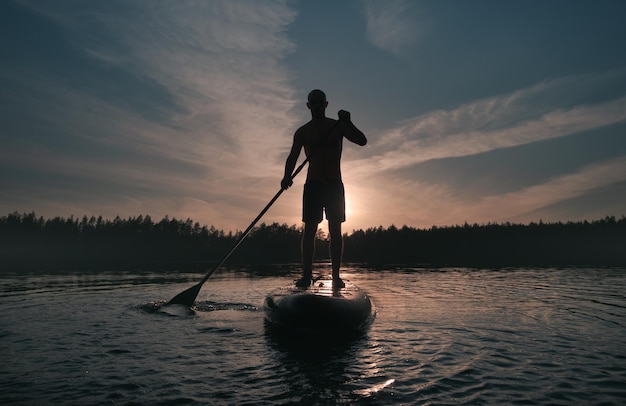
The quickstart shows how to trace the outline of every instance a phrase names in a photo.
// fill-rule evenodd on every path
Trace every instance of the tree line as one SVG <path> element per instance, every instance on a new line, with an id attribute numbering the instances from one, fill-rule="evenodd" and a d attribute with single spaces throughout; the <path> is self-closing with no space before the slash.
<path id="1" fill-rule="evenodd" d="M 344 262 L 365 263 L 374 265 L 411 264 L 427 266 L 498 267 L 511 266 L 626 266 L 626 216 L 621 218 L 609 217 L 595 221 L 516 224 L 507 223 L 469 224 L 422 229 L 406 226 L 375 227 L 344 234 Z M 15 212 L 0 218 L 0 269 L 8 270 L 29 268 L 46 269 L 80 269 L 119 266 L 138 267 L 219 261 L 241 236 L 241 231 L 229 232 L 201 225 L 190 219 L 182 220 L 166 216 L 157 222 L 148 215 L 133 216 L 125 219 L 116 216 L 113 220 L 96 217 L 57 217 L 46 219 L 35 214 Z M 228 261 L 233 264 L 299 263 L 301 226 L 263 222 L 254 229 Z M 316 256 L 320 261 L 328 257 L 328 241 L 324 232 L 319 230 L 316 241 Z"/>
<path id="2" fill-rule="evenodd" d="M 442 266 L 470 266 L 486 267 L 529 266 L 626 266 L 626 216 L 619 219 L 612 216 L 594 221 L 545 223 L 541 221 L 527 224 L 491 223 L 485 225 L 469 224 L 441 227 L 434 226 L 428 229 L 417 229 L 405 226 L 401 228 L 391 226 L 386 229 L 381 227 L 355 231 L 345 242 L 346 260 L 357 260 L 360 253 L 367 253 L 367 262 L 385 265 L 392 262 Z"/>

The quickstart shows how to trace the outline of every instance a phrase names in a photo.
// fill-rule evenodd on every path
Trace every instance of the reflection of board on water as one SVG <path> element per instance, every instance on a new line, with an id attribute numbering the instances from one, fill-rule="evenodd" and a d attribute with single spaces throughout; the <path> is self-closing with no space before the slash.
<path id="1" fill-rule="evenodd" d="M 268 325 L 275 328 L 304 333 L 347 333 L 363 331 L 372 321 L 375 314 L 374 307 L 368 295 L 349 281 L 345 281 L 345 287 L 340 289 L 333 289 L 331 277 L 322 277 L 314 282 L 309 288 L 299 288 L 292 285 L 274 291 L 265 298 L 263 307 Z"/>

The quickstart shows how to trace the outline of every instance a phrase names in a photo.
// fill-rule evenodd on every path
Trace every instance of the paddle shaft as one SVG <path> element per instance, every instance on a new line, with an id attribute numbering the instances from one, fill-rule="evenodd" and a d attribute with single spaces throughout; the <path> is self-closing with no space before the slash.
<path id="1" fill-rule="evenodd" d="M 239 246 L 248 235 L 256 224 L 276 201 L 284 191 L 285 189 L 281 188 L 240 236 L 230 250 L 226 254 L 203 278 L 199 283 L 188 289 L 182 292 L 169 301 L 167 304 L 184 304 L 191 308 L 202 286 L 215 271 L 220 268 Z M 311 158 L 320 148 L 318 147 L 311 152 L 305 159 L 295 170 L 291 176 L 291 180 L 293 181 L 297 175 L 301 172 L 305 165 L 309 162 Z M 337 120 L 326 134 L 322 143 L 326 140 L 339 124 L 341 120 Z"/>

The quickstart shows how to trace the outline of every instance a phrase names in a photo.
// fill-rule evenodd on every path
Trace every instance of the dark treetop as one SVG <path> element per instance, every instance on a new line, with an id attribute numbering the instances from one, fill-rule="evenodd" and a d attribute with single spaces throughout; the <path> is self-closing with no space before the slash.
<path id="1" fill-rule="evenodd" d="M 495 267 L 518 266 L 625 266 L 626 259 L 626 218 L 607 217 L 597 221 L 517 224 L 469 224 L 421 229 L 405 226 L 398 228 L 394 226 L 355 230 L 349 235 L 344 235 L 344 261 L 377 265 L 404 264 L 417 264 L 428 266 Z M 107 267 L 165 266 L 180 263 L 216 261 L 230 248 L 241 232 L 226 232 L 194 222 L 190 219 L 182 220 L 166 217 L 157 222 L 144 215 L 122 219 L 59 217 L 45 219 L 32 213 L 15 213 L 0 217 L 0 270 L 9 271 L 24 269 L 86 270 Z M 300 258 L 300 243 L 301 229 L 293 225 L 263 223 L 256 227 L 229 260 L 230 264 L 262 264 L 298 262 Z M 319 230 L 316 242 L 318 259 L 328 258 L 328 242 L 324 233 Z"/>

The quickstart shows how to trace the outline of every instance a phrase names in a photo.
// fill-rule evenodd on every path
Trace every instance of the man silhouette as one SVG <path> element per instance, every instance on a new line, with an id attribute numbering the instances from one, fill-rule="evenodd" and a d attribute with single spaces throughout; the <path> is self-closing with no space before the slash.
<path id="1" fill-rule="evenodd" d="M 301 251 L 303 267 L 303 276 L 295 282 L 297 287 L 308 287 L 312 280 L 312 266 L 314 254 L 314 243 L 319 224 L 323 219 L 323 214 L 325 210 L 330 238 L 330 251 L 332 266 L 333 288 L 341 288 L 345 286 L 339 275 L 343 249 L 341 225 L 345 220 L 345 198 L 340 167 L 343 137 L 363 147 L 367 142 L 366 136 L 352 123 L 349 111 L 340 110 L 338 114 L 339 120 L 326 117 L 325 112 L 328 105 L 325 93 L 318 88 L 309 93 L 307 103 L 312 118 L 295 132 L 290 153 L 286 161 L 284 175 L 280 185 L 283 190 L 292 186 L 292 175 L 302 148 L 309 160 L 306 180 L 303 196 L 303 214 L 304 230 L 302 236 Z"/>

